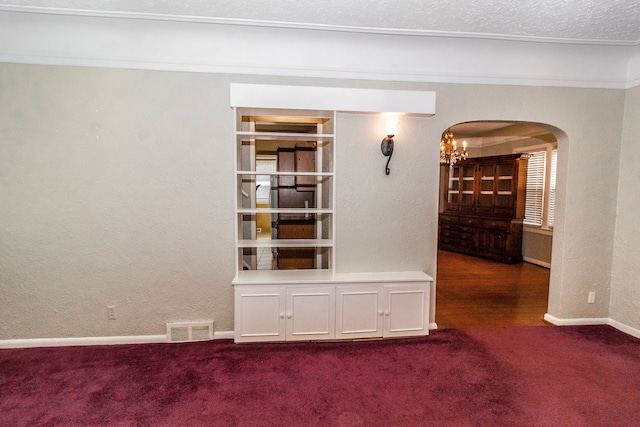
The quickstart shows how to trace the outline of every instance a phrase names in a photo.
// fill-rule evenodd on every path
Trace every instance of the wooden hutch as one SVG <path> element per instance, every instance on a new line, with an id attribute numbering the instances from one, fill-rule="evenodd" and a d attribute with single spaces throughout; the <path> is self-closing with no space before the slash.
<path id="1" fill-rule="evenodd" d="M 439 215 L 438 248 L 507 263 L 521 262 L 522 233 L 525 208 L 527 173 L 527 154 L 506 155 L 472 158 L 457 162 L 453 167 L 443 166 L 441 186 L 443 210 Z"/>

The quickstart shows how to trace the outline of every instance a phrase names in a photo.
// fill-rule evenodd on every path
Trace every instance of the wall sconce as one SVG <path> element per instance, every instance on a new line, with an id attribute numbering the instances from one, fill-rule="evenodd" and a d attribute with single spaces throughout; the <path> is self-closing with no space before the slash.
<path id="1" fill-rule="evenodd" d="M 388 166 L 393 152 L 394 144 L 393 138 L 396 134 L 399 120 L 395 117 L 390 117 L 386 119 L 386 137 L 382 140 L 381 145 L 381 151 L 384 156 L 389 157 L 386 164 L 385 171 L 386 175 L 389 175 L 390 171 Z"/>

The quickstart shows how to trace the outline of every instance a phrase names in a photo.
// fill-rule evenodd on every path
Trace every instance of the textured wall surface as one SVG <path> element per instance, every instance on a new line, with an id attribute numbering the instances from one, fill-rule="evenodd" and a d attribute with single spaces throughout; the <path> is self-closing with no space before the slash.
<path id="1" fill-rule="evenodd" d="M 228 84 L 208 75 L 169 74 L 59 67 L 23 67 L 3 64 L 0 82 L 0 167 L 1 211 L 0 252 L 2 263 L 0 338 L 162 334 L 166 320 L 213 319 L 225 329 L 232 329 L 231 291 L 229 284 L 233 276 L 233 207 L 232 177 L 231 112 L 228 106 Z M 115 304 L 117 320 L 107 321 L 106 306 Z"/>
<path id="2" fill-rule="evenodd" d="M 638 188 L 640 188 L 640 169 L 638 165 L 640 161 L 640 122 L 637 117 L 640 109 L 640 86 L 627 91 L 625 110 L 624 130 L 619 175 L 617 216 L 614 249 L 611 301 L 611 317 L 615 320 L 633 328 L 640 329 L 640 265 L 637 260 L 640 252 L 640 226 L 638 222 Z"/>
<path id="3" fill-rule="evenodd" d="M 522 120 L 546 123 L 560 129 L 557 214 L 552 265 L 550 313 L 558 318 L 607 317 L 616 206 L 617 176 L 610 167 L 618 162 L 625 91 L 617 90 L 405 83 L 273 78 L 187 73 L 0 64 L 0 263 L 0 339 L 20 338 L 163 334 L 165 321 L 214 319 L 217 332 L 233 329 L 232 279 L 234 274 L 233 165 L 233 118 L 228 99 L 229 82 L 344 86 L 437 91 L 437 115 L 430 118 L 405 117 L 401 120 L 389 177 L 383 174 L 385 159 L 379 152 L 384 122 L 376 115 L 340 114 L 338 118 L 337 173 L 337 270 L 344 271 L 420 269 L 435 277 L 436 253 L 439 142 L 442 131 L 454 123 L 475 120 Z M 107 321 L 106 305 L 116 305 L 117 320 Z M 598 292 L 597 304 L 585 303 L 590 289 Z M 632 194 L 638 183 L 631 180 L 627 191 Z M 620 265 L 620 277 L 626 275 L 628 266 Z"/>

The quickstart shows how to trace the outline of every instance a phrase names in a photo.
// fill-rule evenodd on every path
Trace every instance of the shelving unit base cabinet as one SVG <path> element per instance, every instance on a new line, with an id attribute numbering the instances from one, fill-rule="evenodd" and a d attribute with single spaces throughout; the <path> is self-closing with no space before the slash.
<path id="1" fill-rule="evenodd" d="M 350 339 L 428 335 L 429 315 L 429 293 L 430 289 L 429 285 L 413 284 L 409 285 L 397 284 L 372 285 L 361 286 L 339 286 L 336 290 L 337 297 L 336 320 L 336 339 Z"/>
<path id="2" fill-rule="evenodd" d="M 429 306 L 432 278 L 422 272 L 403 272 L 399 273 L 371 273 L 338 275 L 321 283 L 300 281 L 293 283 L 286 281 L 279 283 L 250 283 L 235 279 L 235 342 L 270 342 L 303 340 L 307 341 L 422 336 L 429 335 Z"/>

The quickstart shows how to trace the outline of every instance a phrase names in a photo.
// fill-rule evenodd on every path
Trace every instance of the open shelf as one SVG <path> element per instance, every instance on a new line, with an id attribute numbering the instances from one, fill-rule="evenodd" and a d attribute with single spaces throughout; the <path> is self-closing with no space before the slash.
<path id="1" fill-rule="evenodd" d="M 335 112 L 274 110 L 236 109 L 235 153 L 236 197 L 236 262 L 238 274 L 245 276 L 255 274 L 262 276 L 285 270 L 304 271 L 312 270 L 327 271 L 333 269 L 335 240 L 333 233 L 335 229 L 334 203 L 335 187 L 334 171 L 335 147 Z M 258 230 L 266 230 L 270 238 L 259 238 Z M 264 157 L 272 159 L 272 166 L 265 167 Z M 260 262 L 267 255 L 272 263 Z M 272 268 L 265 272 L 259 268 Z"/>

